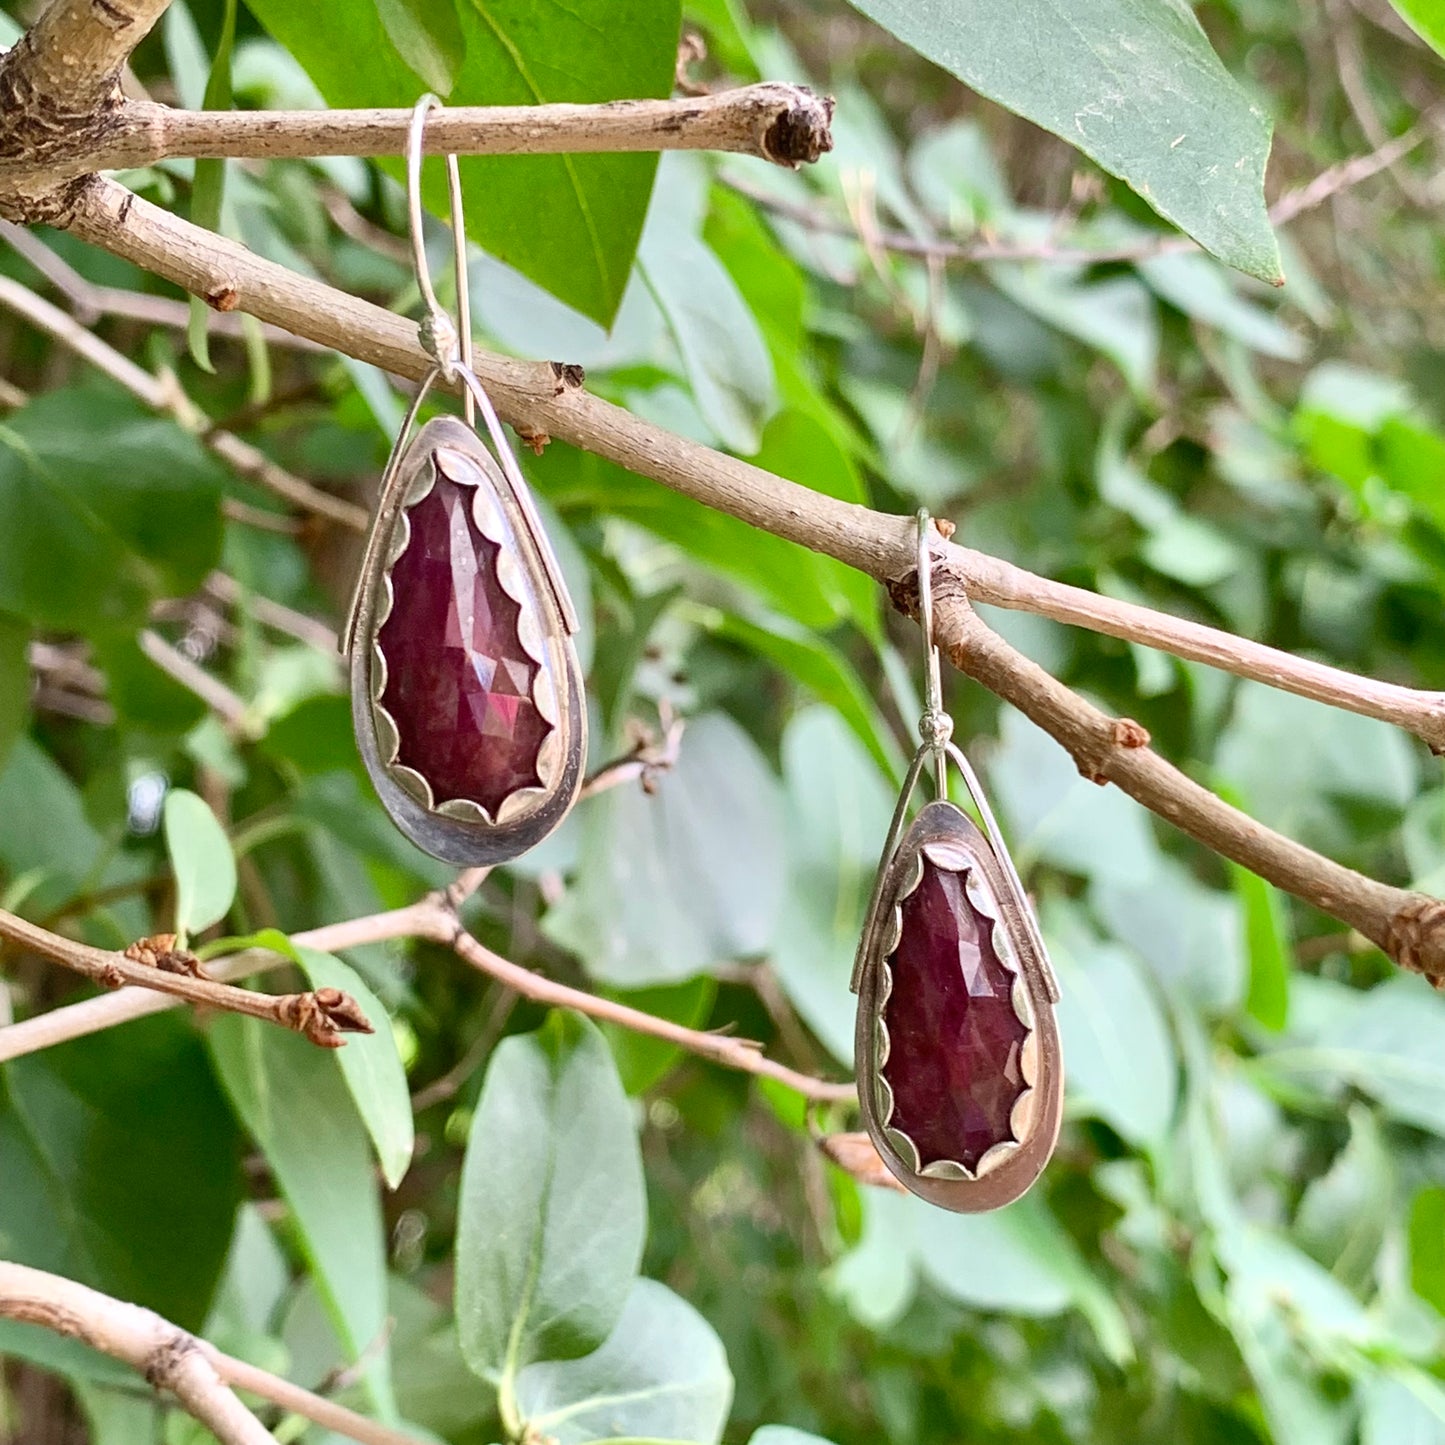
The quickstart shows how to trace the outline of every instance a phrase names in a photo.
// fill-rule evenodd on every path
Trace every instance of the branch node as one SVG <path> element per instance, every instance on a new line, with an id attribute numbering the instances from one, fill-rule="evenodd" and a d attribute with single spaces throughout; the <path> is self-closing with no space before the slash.
<path id="1" fill-rule="evenodd" d="M 1129 749 L 1147 747 L 1151 741 L 1151 736 L 1147 729 L 1134 720 L 1126 717 L 1115 718 L 1113 725 L 1113 741 L 1117 746 Z"/>
<path id="2" fill-rule="evenodd" d="M 178 1330 L 160 1344 L 146 1361 L 142 1373 L 148 1384 L 157 1391 L 171 1389 L 175 1374 L 182 1361 L 198 1347 L 194 1337 Z"/>
<path id="3" fill-rule="evenodd" d="M 326 987 L 312 992 L 287 996 L 277 1001 L 276 1014 L 278 1021 L 298 1032 L 319 1047 L 341 1048 L 345 1041 L 340 1035 L 351 1032 L 370 1034 L 375 1030 L 354 998 L 338 989 Z"/>
<path id="4" fill-rule="evenodd" d="M 186 950 L 176 948 L 177 934 L 165 933 L 144 938 L 129 945 L 123 956 L 133 962 L 165 972 L 197 978 L 207 977 L 196 954 Z"/>
<path id="5" fill-rule="evenodd" d="M 234 311 L 238 308 L 240 300 L 239 293 L 235 285 L 227 280 L 213 286 L 206 291 L 204 298 L 207 305 L 218 312 L 227 313 Z"/>
<path id="6" fill-rule="evenodd" d="M 1390 919 L 1383 942 L 1384 951 L 1403 968 L 1422 974 L 1438 990 L 1445 991 L 1445 901 L 1415 893 Z"/>
<path id="7" fill-rule="evenodd" d="M 557 383 L 554 389 L 554 396 L 560 396 L 565 390 L 582 388 L 586 378 L 585 368 L 579 364 L 562 362 L 553 360 L 549 364 Z"/>
<path id="8" fill-rule="evenodd" d="M 795 170 L 802 164 L 815 162 L 833 147 L 831 124 L 835 104 L 832 97 L 818 95 L 804 86 L 788 87 L 794 102 L 774 117 L 762 136 L 761 149 L 765 159 Z"/>

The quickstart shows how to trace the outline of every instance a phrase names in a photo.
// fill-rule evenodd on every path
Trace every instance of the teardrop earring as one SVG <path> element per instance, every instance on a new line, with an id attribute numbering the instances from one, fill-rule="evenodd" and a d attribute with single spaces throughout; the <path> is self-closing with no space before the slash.
<path id="1" fill-rule="evenodd" d="M 939 655 L 933 637 L 929 515 L 918 513 L 919 616 L 927 647 L 926 706 L 919 726 L 922 740 L 909 768 L 886 841 L 855 961 L 852 989 L 859 997 L 855 1038 L 860 1106 L 869 1133 L 887 1167 L 909 1190 L 941 1208 L 978 1213 L 1008 1204 L 1026 1192 L 1046 1166 L 1057 1139 L 1063 1096 L 1063 1069 L 1055 1012 L 1058 990 L 1032 910 L 980 783 L 963 753 L 951 740 L 953 722 L 942 709 Z M 984 824 L 982 829 L 948 798 L 947 763 L 953 759 Z M 932 762 L 937 794 L 904 830 L 907 809 L 925 765 Z"/>
<path id="2" fill-rule="evenodd" d="M 359 749 L 377 794 L 398 828 L 424 851 L 461 867 L 505 862 L 538 843 L 559 824 L 578 796 L 586 750 L 586 713 L 580 668 L 572 638 L 578 623 L 558 564 L 494 407 L 472 368 L 465 234 L 457 160 L 447 156 L 458 315 L 456 326 L 437 301 L 425 257 L 420 180 L 425 122 L 441 102 L 428 94 L 414 108 L 406 152 L 410 234 L 417 280 L 425 308 L 418 335 L 433 364 L 416 392 L 387 463 L 342 643 L 349 664 L 353 720 Z M 423 404 L 436 381 L 462 385 L 465 423 L 448 415 L 428 420 L 407 443 Z M 479 410 L 492 448 L 472 428 Z"/>

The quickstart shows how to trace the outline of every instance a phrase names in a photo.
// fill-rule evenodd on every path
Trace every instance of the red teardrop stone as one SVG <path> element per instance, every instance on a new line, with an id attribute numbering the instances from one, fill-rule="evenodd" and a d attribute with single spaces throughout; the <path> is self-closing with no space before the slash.
<path id="1" fill-rule="evenodd" d="M 497 574 L 498 546 L 479 533 L 470 511 L 476 489 L 459 485 L 438 471 L 434 488 L 408 512 L 411 537 L 392 570 L 393 607 L 377 637 L 388 670 L 382 705 L 395 721 L 401 741 L 397 761 L 426 777 L 436 802 L 470 798 L 494 814 L 503 800 L 518 788 L 540 785 L 537 766 L 540 747 L 551 727 L 533 703 L 532 688 L 538 667 L 518 642 L 519 604 L 502 589 Z"/>
<path id="2" fill-rule="evenodd" d="M 921 883 L 903 902 L 900 940 L 889 960 L 893 986 L 883 1011 L 890 1042 L 888 1058 L 881 1072 L 893 1091 L 894 1109 L 890 1123 L 916 1143 L 922 1166 L 947 1158 L 972 1170 L 991 1146 L 1012 1138 L 1010 1111 L 1024 1089 L 1020 1055 L 1029 1031 L 1011 1004 L 1014 975 L 1000 960 L 992 942 L 992 920 L 980 914 L 964 892 L 964 874 L 941 869 L 925 858 Z"/>

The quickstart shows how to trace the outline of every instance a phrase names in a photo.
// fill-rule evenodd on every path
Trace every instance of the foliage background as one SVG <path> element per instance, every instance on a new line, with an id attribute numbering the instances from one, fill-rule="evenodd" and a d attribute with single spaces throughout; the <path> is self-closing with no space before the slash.
<path id="1" fill-rule="evenodd" d="M 800 1100 L 637 1039 L 539 1015 L 440 950 L 373 946 L 299 962 L 313 978 L 361 978 L 392 1033 L 334 1058 L 250 1022 L 159 1017 L 0 1068 L 0 1252 L 146 1303 L 247 1358 L 463 1445 L 529 1421 L 564 1442 L 636 1436 L 798 1445 L 782 1424 L 836 1441 L 1445 1441 L 1445 1002 L 1354 939 L 1080 779 L 1055 744 L 957 678 L 948 699 L 1037 895 L 1062 982 L 1070 1113 L 1058 1156 L 1038 1190 L 1001 1215 L 959 1219 L 856 1183 L 818 1154 Z M 807 79 L 838 96 L 837 151 L 803 176 L 695 155 L 467 160 L 478 336 L 506 350 L 581 363 L 603 396 L 826 492 L 955 518 L 968 542 L 1038 571 L 1378 675 L 1438 687 L 1444 662 L 1445 469 L 1439 59 L 1374 0 L 1215 0 L 1198 13 L 1225 67 L 1275 128 L 1270 197 L 1418 126 L 1418 144 L 1392 167 L 1302 216 L 1279 238 L 1288 284 L 1278 291 L 1195 253 L 1150 249 L 1160 223 L 1131 190 L 839 5 L 697 2 L 683 16 L 710 44 L 703 79 Z M 334 656 L 261 618 L 253 594 L 335 624 L 358 547 L 335 526 L 257 527 L 278 505 L 22 323 L 0 317 L 8 411 L 0 438 L 0 904 L 109 947 L 208 911 L 167 860 L 238 858 L 239 890 L 220 899 L 225 931 L 293 930 L 406 902 L 447 875 L 396 837 L 363 784 Z M 597 765 L 674 713 L 687 719 L 679 760 L 654 796 L 619 788 L 584 804 L 555 841 L 488 880 L 468 920 L 504 956 L 700 1026 L 734 1028 L 802 1067 L 841 1076 L 851 1059 L 848 961 L 916 706 L 916 641 L 867 580 L 556 443 L 525 464 L 549 510 L 585 623 Z M 1435 762 L 1393 729 L 1020 613 L 989 620 L 1061 679 L 1146 724 L 1162 751 L 1272 824 L 1365 871 L 1438 892 L 1445 879 L 1445 794 Z M 237 17 L 232 82 L 239 105 L 409 104 L 425 78 L 461 102 L 667 93 L 680 15 L 660 0 L 569 8 L 255 1 Z M 212 337 L 207 371 L 172 330 L 103 318 L 98 330 L 292 469 L 353 499 L 369 496 L 400 407 L 381 375 L 342 359 Z M 325 160 L 228 167 L 219 224 L 264 254 L 400 308 L 412 305 L 396 166 Z M 192 1439 L 124 1370 L 12 1325 L 0 1425 L 16 1441 Z M 226 18 L 221 3 L 177 1 L 134 65 L 154 95 L 201 105 Z M 1136 261 L 927 262 L 879 242 L 882 234 L 1146 250 Z M 230 732 L 144 655 L 147 625 L 230 685 L 247 711 Z M 204 167 L 171 162 L 128 182 L 198 216 L 218 200 Z M 69 980 L 12 956 L 0 1004 L 22 1017 L 67 997 Z M 973 48 L 1007 77 L 1036 56 L 1024 4 Z M 159 284 L 58 234 L 45 241 L 91 281 L 149 293 Z M 241 586 L 237 607 L 201 587 L 217 567 Z M 540 1297 L 514 1277 L 520 1258 L 540 1260 Z M 44 284 L 9 251 L 4 273 Z"/>

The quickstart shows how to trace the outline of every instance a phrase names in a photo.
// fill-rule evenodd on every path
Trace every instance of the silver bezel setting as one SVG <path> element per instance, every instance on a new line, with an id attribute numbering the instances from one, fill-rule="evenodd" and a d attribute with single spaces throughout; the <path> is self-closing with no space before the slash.
<path id="1" fill-rule="evenodd" d="M 453 417 L 436 417 L 421 428 L 396 467 L 395 496 L 382 499 L 357 594 L 350 649 L 353 715 L 359 749 L 383 804 L 402 831 L 426 852 L 463 867 L 503 862 L 536 845 L 561 822 L 580 789 L 586 746 L 586 719 L 580 666 L 571 639 L 576 620 L 530 497 L 522 497 L 473 431 Z M 539 747 L 536 784 L 514 789 L 492 812 L 469 798 L 437 798 L 423 774 L 399 762 L 400 738 L 397 723 L 382 702 L 387 683 L 387 663 L 378 643 L 380 629 L 393 610 L 392 571 L 411 538 L 408 514 L 436 485 L 438 471 L 456 484 L 474 488 L 469 513 L 479 532 L 498 547 L 497 575 L 500 586 L 518 605 L 518 640 L 535 667 L 531 697 L 549 728 Z"/>
<path id="2" fill-rule="evenodd" d="M 1058 994 L 1033 914 L 1012 870 L 999 856 L 994 841 L 951 801 L 937 801 L 927 804 L 905 831 L 900 816 L 884 854 L 859 952 L 859 1006 L 856 1043 L 860 1107 L 868 1130 L 886 1166 L 910 1191 L 959 1213 L 998 1208 L 1022 1195 L 1034 1183 L 1053 1150 L 1062 1112 L 1062 1062 L 1054 1010 Z M 991 939 L 1001 961 L 1014 974 L 1010 1003 L 1027 1030 L 1019 1062 L 1024 1086 L 1010 1109 L 1010 1138 L 993 1144 L 972 1170 L 954 1158 L 922 1163 L 916 1143 L 893 1122 L 895 1100 L 883 1072 L 892 1048 L 884 1012 L 895 983 L 891 961 L 903 932 L 903 904 L 921 883 L 925 862 L 962 875 L 970 903 L 991 922 Z"/>

